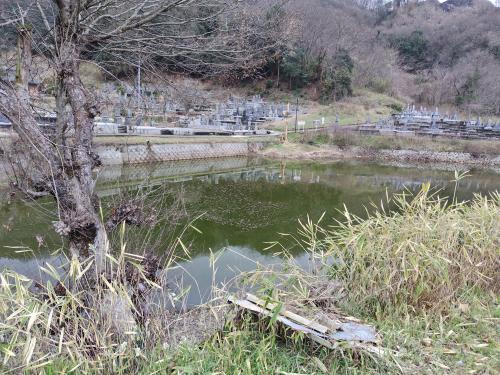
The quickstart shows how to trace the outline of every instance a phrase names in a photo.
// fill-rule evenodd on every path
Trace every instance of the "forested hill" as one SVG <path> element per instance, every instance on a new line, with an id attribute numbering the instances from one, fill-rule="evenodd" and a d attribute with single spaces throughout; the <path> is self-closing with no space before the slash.
<path id="1" fill-rule="evenodd" d="M 292 0 L 288 6 L 289 14 L 294 23 L 294 33 L 267 72 L 277 79 L 279 70 L 280 82 L 293 89 L 310 85 L 318 85 L 319 100 L 334 100 L 351 94 L 353 87 L 361 87 L 398 96 L 427 105 L 455 105 L 469 111 L 500 114 L 500 10 L 487 0 L 449 0 L 443 3 L 437 1 L 407 2 L 396 8 L 369 1 L 315 0 L 304 1 Z"/>
<path id="2" fill-rule="evenodd" d="M 197 46 L 170 51 L 168 44 L 146 46 L 148 51 L 106 45 L 85 45 L 83 56 L 102 66 L 111 79 L 135 76 L 138 60 L 147 55 L 149 60 L 142 62 L 168 73 L 185 73 L 195 77 L 215 77 L 235 85 L 263 80 L 266 87 L 287 90 L 307 89 L 314 99 L 326 102 L 340 100 L 353 94 L 358 89 L 366 89 L 398 97 L 406 101 L 431 106 L 448 105 L 479 114 L 500 114 L 500 7 L 495 7 L 490 0 L 458 0 L 436 1 L 400 0 L 396 1 L 372 0 L 245 0 L 240 14 L 223 12 L 223 4 L 237 0 L 213 0 L 220 8 L 220 15 L 205 21 L 199 16 L 212 9 L 194 6 L 189 9 L 197 17 L 189 17 L 192 21 L 176 25 L 171 31 L 176 43 L 184 38 Z M 35 24 L 35 30 L 43 30 L 44 19 L 36 13 L 46 3 L 48 20 L 51 24 L 51 1 L 17 0 L 18 4 L 34 4 L 29 9 L 30 20 Z M 5 52 L 15 50 L 16 28 L 12 26 L 4 30 L 0 47 Z M 0 0 L 0 24 L 18 9 L 10 0 Z M 35 53 L 46 53 L 42 50 L 44 33 L 33 34 L 40 39 Z M 245 51 L 244 56 L 228 55 L 226 51 Z M 209 52 L 205 40 L 210 40 L 214 47 Z"/>

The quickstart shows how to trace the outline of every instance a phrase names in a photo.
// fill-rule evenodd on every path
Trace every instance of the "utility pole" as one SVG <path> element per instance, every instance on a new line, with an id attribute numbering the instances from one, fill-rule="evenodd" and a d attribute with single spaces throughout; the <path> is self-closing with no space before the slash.
<path id="1" fill-rule="evenodd" d="M 17 50 L 16 75 L 15 79 L 18 86 L 28 90 L 29 82 L 30 78 L 29 76 L 29 72 L 32 62 L 32 34 L 31 27 L 23 24 L 17 28 Z"/>
<path id="2" fill-rule="evenodd" d="M 136 90 L 137 88 L 137 94 L 139 98 L 142 96 L 141 81 L 141 60 L 139 59 L 138 67 L 137 72 L 137 85 Z"/>
<path id="3" fill-rule="evenodd" d="M 299 98 L 297 97 L 295 113 L 296 114 L 295 119 L 295 133 L 297 133 L 298 121 L 298 110 L 299 102 Z"/>
<path id="4" fill-rule="evenodd" d="M 142 71 L 142 61 L 140 57 L 139 58 L 137 68 L 137 79 L 136 86 L 137 84 L 136 90 L 137 100 L 136 104 L 138 113 L 141 113 L 141 118 L 140 116 L 141 122 L 139 125 L 143 126 L 142 125 L 142 116 L 146 114 L 145 111 L 143 99 L 142 94 L 142 79 L 141 75 Z"/>

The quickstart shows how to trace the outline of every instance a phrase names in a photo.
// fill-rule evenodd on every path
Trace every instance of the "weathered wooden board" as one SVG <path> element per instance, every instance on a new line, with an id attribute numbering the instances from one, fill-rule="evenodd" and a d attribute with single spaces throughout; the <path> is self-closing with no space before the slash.
<path id="1" fill-rule="evenodd" d="M 284 316 L 298 323 L 306 326 L 314 330 L 324 334 L 328 331 L 327 327 L 316 322 L 310 320 L 292 312 L 288 311 L 282 307 L 280 313 Z M 246 299 L 260 306 L 274 311 L 278 305 L 273 303 L 269 303 L 251 294 L 247 293 Z"/>
<path id="2" fill-rule="evenodd" d="M 379 355 L 383 355 L 388 351 L 378 346 L 380 339 L 375 329 L 368 325 L 364 324 L 353 318 L 345 318 L 343 322 L 339 319 L 334 320 L 335 324 L 331 324 L 330 327 L 311 320 L 291 311 L 287 311 L 286 308 L 278 303 L 267 302 L 251 294 L 247 294 L 246 299 L 238 299 L 231 297 L 228 299 L 230 303 L 261 317 L 275 317 L 276 321 L 293 330 L 298 332 L 302 332 L 313 341 L 321 345 L 331 349 L 337 348 L 343 343 L 354 349 L 364 350 L 371 353 Z"/>

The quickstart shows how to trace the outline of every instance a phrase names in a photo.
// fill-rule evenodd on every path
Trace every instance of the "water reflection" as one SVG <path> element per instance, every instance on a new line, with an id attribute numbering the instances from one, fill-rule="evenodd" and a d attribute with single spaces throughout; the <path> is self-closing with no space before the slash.
<path id="1" fill-rule="evenodd" d="M 220 180 L 253 182 L 261 180 L 266 182 L 324 184 L 334 187 L 344 188 L 348 185 L 355 188 L 372 188 L 387 187 L 393 190 L 401 190 L 405 188 L 419 188 L 422 183 L 431 181 L 433 186 L 439 188 L 446 188 L 454 178 L 454 172 L 429 169 L 404 168 L 363 163 L 351 163 L 341 162 L 321 164 L 290 162 L 276 162 L 238 157 L 230 158 L 195 161 L 187 161 L 153 164 L 141 164 L 133 166 L 111 166 L 103 168 L 99 173 L 98 192 L 101 197 L 116 194 L 122 189 L 137 186 L 151 186 L 167 183 L 181 183 L 196 180 L 218 185 Z M 462 190 L 484 192 L 490 191 L 498 183 L 499 175 L 490 171 L 477 170 L 468 173 L 471 177 L 461 181 Z"/>

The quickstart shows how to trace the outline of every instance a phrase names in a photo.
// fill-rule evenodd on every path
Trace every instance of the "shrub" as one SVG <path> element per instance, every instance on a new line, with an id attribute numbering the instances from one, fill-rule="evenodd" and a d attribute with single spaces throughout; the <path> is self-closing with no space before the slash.
<path id="1" fill-rule="evenodd" d="M 419 30 L 415 30 L 410 35 L 393 37 L 390 41 L 391 46 L 397 50 L 401 61 L 405 66 L 408 71 L 416 71 L 431 68 L 436 58 L 436 52 L 432 50 L 430 44 L 424 36 L 423 32 Z"/>
<path id="2" fill-rule="evenodd" d="M 455 102 L 458 106 L 472 102 L 476 97 L 476 93 L 478 89 L 478 84 L 481 77 L 478 69 L 476 68 L 473 74 L 467 77 L 464 84 L 459 88 L 457 96 L 455 98 Z"/>
<path id="3" fill-rule="evenodd" d="M 357 145 L 357 135 L 349 131 L 343 130 L 339 130 L 335 132 L 331 138 L 331 142 L 334 146 L 335 145 L 341 149 L 343 149 L 350 146 L 354 146 Z"/>
<path id="4" fill-rule="evenodd" d="M 354 63 L 347 51 L 340 51 L 340 52 L 326 69 L 324 75 L 321 89 L 322 95 L 322 99 L 327 101 L 331 99 L 335 100 L 339 100 L 347 96 L 352 96 L 353 91 L 352 84 L 352 74 L 353 76 Z"/>
<path id="5" fill-rule="evenodd" d="M 290 89 L 302 88 L 310 82 L 312 78 L 312 73 L 311 68 L 307 61 L 307 57 L 306 53 L 303 49 L 299 48 L 298 49 L 290 51 L 286 54 L 283 60 L 283 76 L 289 80 L 290 84 Z"/>
<path id="6" fill-rule="evenodd" d="M 387 79 L 382 78 L 378 77 L 374 77 L 369 80 L 369 81 L 366 86 L 375 92 L 383 94 L 388 93 L 391 91 L 392 86 L 391 82 Z"/>
<path id="7" fill-rule="evenodd" d="M 490 47 L 490 52 L 496 59 L 500 60 L 500 45 L 497 45 Z"/>
<path id="8" fill-rule="evenodd" d="M 388 105 L 387 106 L 393 110 L 393 111 L 398 112 L 398 113 L 403 111 L 403 106 L 401 104 L 397 103 L 392 103 Z"/>

